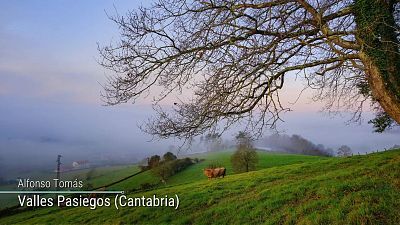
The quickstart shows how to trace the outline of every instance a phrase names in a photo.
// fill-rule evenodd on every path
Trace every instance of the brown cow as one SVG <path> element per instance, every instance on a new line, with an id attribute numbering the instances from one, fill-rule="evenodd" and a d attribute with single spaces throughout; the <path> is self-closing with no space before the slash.
<path id="1" fill-rule="evenodd" d="M 226 168 L 222 167 L 220 168 L 209 168 L 203 169 L 204 174 L 208 177 L 208 179 L 220 177 L 221 177 L 222 175 L 223 179 L 226 174 Z"/>

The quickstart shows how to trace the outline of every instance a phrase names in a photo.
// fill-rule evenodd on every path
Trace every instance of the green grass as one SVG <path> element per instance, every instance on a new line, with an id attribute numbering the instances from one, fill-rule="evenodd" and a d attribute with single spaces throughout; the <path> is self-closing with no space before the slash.
<path id="1" fill-rule="evenodd" d="M 396 150 L 361 156 L 355 156 L 347 158 L 332 158 L 289 165 L 277 166 L 252 172 L 234 175 L 228 175 L 225 179 L 202 180 L 191 183 L 162 188 L 148 192 L 134 194 L 129 196 L 151 196 L 155 194 L 160 196 L 177 194 L 180 198 L 180 205 L 178 210 L 171 208 L 149 208 L 143 207 L 114 209 L 114 208 L 100 208 L 93 210 L 86 208 L 45 208 L 21 213 L 0 219 L 0 224 L 80 224 L 84 223 L 97 224 L 268 224 L 400 224 L 400 150 Z"/>
<path id="2" fill-rule="evenodd" d="M 95 188 L 111 183 L 133 174 L 139 171 L 138 165 L 119 165 L 117 166 L 111 166 L 85 169 L 67 172 L 61 174 L 61 179 L 66 180 L 73 180 L 75 179 L 82 180 L 85 184 L 89 184 Z M 11 194 L 6 195 L 0 195 L 0 209 L 8 207 L 18 205 L 17 195 Z M 32 180 L 50 180 L 55 178 L 55 173 L 44 172 L 40 173 L 33 173 L 24 177 L 28 177 Z M 17 190 L 17 185 L 6 185 L 0 186 L 0 190 Z M 88 181 L 88 173 L 92 174 Z"/>
<path id="3" fill-rule="evenodd" d="M 230 160 L 230 156 L 234 153 L 231 151 L 223 151 L 221 152 L 215 152 L 192 155 L 191 158 L 205 159 L 205 161 L 192 165 L 183 171 L 169 178 L 166 185 L 160 183 L 160 179 L 150 171 L 146 171 L 146 172 L 110 187 L 109 190 L 123 190 L 128 191 L 139 188 L 141 184 L 148 183 L 163 186 L 171 186 L 203 180 L 207 179 L 202 172 L 204 168 L 208 167 L 209 164 L 215 164 L 226 167 L 228 175 L 233 174 L 232 166 Z M 259 162 L 256 170 L 277 166 L 286 165 L 297 163 L 308 162 L 326 159 L 326 157 L 299 155 L 276 153 L 267 152 L 263 151 L 259 151 Z"/>
<path id="4" fill-rule="evenodd" d="M 232 151 L 226 151 L 222 152 L 217 152 L 209 153 L 201 155 L 197 155 L 196 157 L 205 159 L 205 161 L 194 165 L 172 177 L 168 180 L 167 185 L 174 185 L 193 182 L 207 179 L 203 173 L 203 169 L 208 167 L 209 164 L 216 164 L 225 167 L 227 170 L 227 175 L 231 175 L 234 174 L 230 158 L 233 153 Z M 302 155 L 286 154 L 270 152 L 262 151 L 258 151 L 259 159 L 257 166 L 257 170 L 278 166 L 287 165 L 298 163 L 309 162 L 319 160 L 323 160 L 327 157 L 310 156 Z"/>
<path id="5" fill-rule="evenodd" d="M 94 188 L 95 187 L 99 187 L 119 180 L 123 178 L 131 175 L 140 171 L 137 165 L 124 165 L 122 166 L 116 166 L 102 167 L 94 169 L 94 172 L 92 178 L 88 182 L 92 184 Z M 85 177 L 89 171 L 88 171 L 83 175 L 83 179 L 85 179 Z"/>

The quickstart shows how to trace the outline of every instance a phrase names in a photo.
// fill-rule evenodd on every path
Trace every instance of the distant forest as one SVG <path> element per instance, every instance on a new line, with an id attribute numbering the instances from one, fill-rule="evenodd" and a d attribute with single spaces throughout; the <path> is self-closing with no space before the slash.
<path id="1" fill-rule="evenodd" d="M 270 148 L 273 150 L 286 152 L 291 153 L 310 155 L 325 156 L 333 156 L 334 152 L 332 148 L 327 148 L 321 144 L 315 144 L 308 140 L 300 136 L 295 134 L 291 136 L 284 134 L 274 134 L 269 136 L 264 137 L 259 140 L 259 144 Z"/>

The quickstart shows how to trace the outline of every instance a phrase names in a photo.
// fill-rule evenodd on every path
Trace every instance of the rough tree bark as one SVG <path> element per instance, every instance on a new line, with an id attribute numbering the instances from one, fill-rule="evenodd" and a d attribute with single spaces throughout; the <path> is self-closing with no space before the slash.
<path id="1" fill-rule="evenodd" d="M 396 33 L 396 26 L 394 15 L 394 8 L 397 1 L 389 0 L 374 0 L 370 1 L 362 0 L 356 0 L 354 13 L 358 29 L 356 37 L 362 47 L 359 53 L 360 58 L 365 67 L 366 77 L 372 93 L 373 99 L 377 101 L 387 114 L 398 123 L 400 124 L 400 71 L 399 42 Z"/>
<path id="2" fill-rule="evenodd" d="M 388 82 L 382 75 L 381 70 L 377 67 L 375 62 L 364 52 L 360 52 L 360 57 L 362 61 L 365 66 L 367 75 L 367 79 L 370 86 L 372 95 L 384 110 L 387 113 L 398 123 L 400 124 L 400 102 L 396 96 L 386 87 Z"/>

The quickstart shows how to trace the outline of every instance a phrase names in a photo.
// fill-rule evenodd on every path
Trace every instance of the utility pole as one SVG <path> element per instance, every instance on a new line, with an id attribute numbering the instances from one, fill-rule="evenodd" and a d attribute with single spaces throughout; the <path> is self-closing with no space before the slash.
<path id="1" fill-rule="evenodd" d="M 57 182 L 56 180 L 57 188 L 56 188 L 58 191 L 59 187 L 60 173 L 61 157 L 63 156 L 59 155 L 58 154 L 57 161 L 57 172 L 56 170 L 57 174 L 56 173 Z"/>

